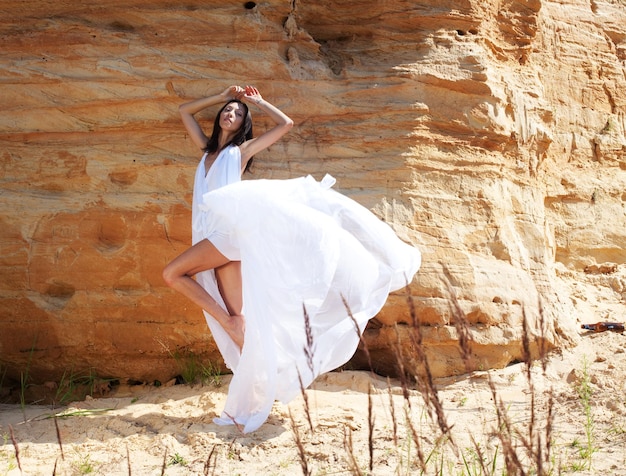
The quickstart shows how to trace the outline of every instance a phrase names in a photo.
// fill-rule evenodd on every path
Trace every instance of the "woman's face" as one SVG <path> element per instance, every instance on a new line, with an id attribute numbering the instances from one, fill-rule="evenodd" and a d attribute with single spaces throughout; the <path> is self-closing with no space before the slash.
<path id="1" fill-rule="evenodd" d="M 220 126 L 224 132 L 235 132 L 239 130 L 244 122 L 244 118 L 246 113 L 245 108 L 242 104 L 236 102 L 232 102 L 225 107 L 220 116 Z"/>

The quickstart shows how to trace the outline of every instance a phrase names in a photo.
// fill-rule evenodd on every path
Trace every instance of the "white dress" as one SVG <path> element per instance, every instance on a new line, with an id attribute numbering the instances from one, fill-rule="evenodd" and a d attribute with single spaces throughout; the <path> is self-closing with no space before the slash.
<path id="1" fill-rule="evenodd" d="M 287 404 L 319 375 L 341 366 L 353 356 L 359 342 L 355 321 L 362 333 L 368 321 L 380 311 L 390 292 L 405 287 L 420 267 L 421 255 L 417 249 L 401 241 L 389 226 L 356 202 L 331 189 L 334 179 L 328 175 L 319 183 L 310 176 L 286 180 L 240 180 L 241 160 L 239 147 L 231 146 L 221 152 L 205 177 L 205 154 L 196 171 L 193 204 L 193 243 L 208 238 L 228 259 L 241 261 L 244 316 L 246 323 L 242 353 L 217 322 L 205 311 L 205 317 L 226 364 L 233 372 L 225 407 L 216 424 L 240 424 L 244 432 L 254 431 L 267 419 L 275 399 Z M 223 306 L 212 270 L 195 276 L 199 283 Z"/>

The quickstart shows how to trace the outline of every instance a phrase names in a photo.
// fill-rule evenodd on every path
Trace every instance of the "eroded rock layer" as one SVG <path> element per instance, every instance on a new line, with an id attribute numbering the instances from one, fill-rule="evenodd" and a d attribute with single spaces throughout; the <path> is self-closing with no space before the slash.
<path id="1" fill-rule="evenodd" d="M 286 178 L 307 174 L 336 176 L 338 189 L 371 209 L 423 252 L 423 268 L 409 290 L 414 312 L 412 317 L 405 292 L 395 294 L 364 335 L 378 372 L 395 373 L 399 341 L 405 365 L 412 365 L 412 318 L 420 321 L 424 347 L 436 377 L 464 372 L 453 311 L 457 306 L 467 316 L 475 368 L 501 367 L 522 357 L 522 315 L 526 315 L 534 351 L 574 343 L 578 322 L 604 319 L 610 310 L 622 310 L 625 295 L 626 109 L 626 4 L 619 0 L 558 2 L 545 0 L 388 1 L 382 2 L 278 0 L 246 2 L 131 0 L 83 4 L 71 1 L 5 0 L 0 7 L 1 69 L 0 164 L 2 209 L 0 232 L 0 362 L 11 379 L 25 372 L 34 380 L 57 380 L 68 371 L 147 381 L 166 380 L 180 372 L 181 359 L 221 362 L 200 311 L 163 285 L 160 269 L 190 243 L 190 202 L 194 168 L 199 156 L 178 120 L 177 104 L 234 84 L 252 84 L 295 119 L 296 126 L 286 138 L 258 157 L 251 178 Z M 257 131 L 269 126 L 266 116 L 255 114 Z M 367 356 L 359 352 L 352 365 L 364 365 Z M 588 272 L 600 265 L 611 272 Z"/>

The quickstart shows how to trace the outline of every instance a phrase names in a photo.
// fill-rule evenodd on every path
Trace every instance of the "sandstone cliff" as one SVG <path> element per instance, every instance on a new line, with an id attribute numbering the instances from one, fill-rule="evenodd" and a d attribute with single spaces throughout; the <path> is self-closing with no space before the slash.
<path id="1" fill-rule="evenodd" d="M 469 318 L 477 367 L 500 367 L 519 358 L 522 312 L 528 316 L 532 333 L 554 348 L 576 342 L 578 322 L 623 317 L 626 282 L 625 214 L 626 192 L 626 5 L 623 0 L 588 1 L 508 0 L 336 1 L 274 0 L 247 2 L 132 0 L 83 4 L 71 1 L 5 0 L 0 7 L 1 66 L 0 164 L 2 209 L 0 232 L 0 371 L 15 379 L 26 372 L 32 380 L 57 380 L 67 371 L 141 380 L 165 380 L 180 372 L 175 355 L 196 355 L 205 360 L 220 361 L 199 310 L 162 285 L 161 268 L 189 244 L 191 186 L 198 153 L 186 136 L 177 114 L 177 104 L 235 83 L 253 84 L 297 121 L 288 137 L 258 157 L 251 178 L 335 175 L 338 189 L 371 209 L 424 252 L 423 268 L 409 290 L 423 326 L 425 344 L 436 376 L 462 372 L 450 308 L 452 294 Z M 402 345 L 409 346 L 405 326 L 411 319 L 403 292 L 394 295 L 365 335 L 380 372 L 393 372 L 397 322 Z M 265 116 L 256 114 L 257 131 L 268 126 Z"/>

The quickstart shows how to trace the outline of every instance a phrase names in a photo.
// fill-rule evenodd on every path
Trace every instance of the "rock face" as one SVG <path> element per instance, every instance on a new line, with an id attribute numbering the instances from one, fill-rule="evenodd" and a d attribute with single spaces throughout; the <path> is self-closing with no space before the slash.
<path id="1" fill-rule="evenodd" d="M 464 372 L 452 310 L 456 302 L 468 318 L 476 368 L 501 367 L 521 357 L 522 314 L 534 339 L 550 348 L 576 343 L 578 322 L 620 317 L 626 292 L 626 137 L 626 5 L 622 0 L 553 2 L 545 0 L 390 0 L 383 2 L 274 0 L 246 2 L 134 0 L 91 3 L 5 0 L 0 8 L 1 65 L 0 167 L 2 210 L 0 232 L 0 375 L 56 381 L 69 371 L 140 380 L 166 380 L 180 372 L 181 358 L 221 361 L 199 310 L 163 285 L 160 269 L 190 243 L 190 206 L 193 175 L 199 156 L 178 120 L 177 104 L 235 84 L 252 84 L 296 120 L 296 127 L 284 140 L 258 156 L 250 178 L 283 178 L 330 173 L 337 178 L 337 188 L 374 211 L 423 252 L 423 267 L 409 291 L 435 376 Z M 405 292 L 395 294 L 364 335 L 378 372 L 396 371 L 395 343 L 409 356 L 411 315 Z M 257 132 L 270 124 L 262 114 L 255 114 Z M 355 367 L 366 361 L 363 352 L 352 361 Z"/>

